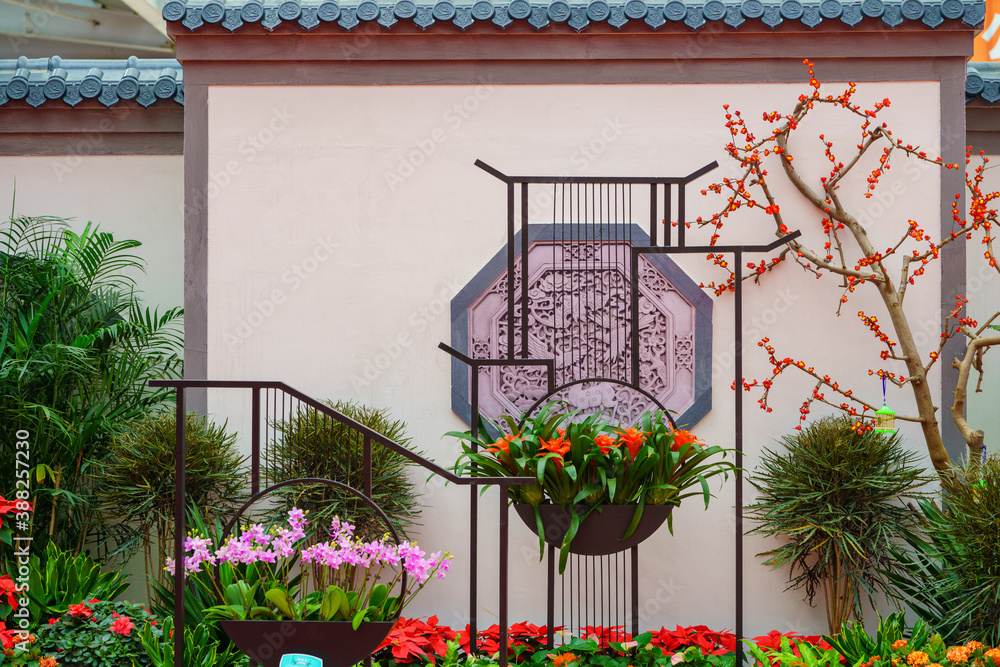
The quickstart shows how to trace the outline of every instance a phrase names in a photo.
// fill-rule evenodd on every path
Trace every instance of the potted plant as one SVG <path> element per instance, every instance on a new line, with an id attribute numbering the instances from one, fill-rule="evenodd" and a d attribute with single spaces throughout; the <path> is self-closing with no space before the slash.
<path id="1" fill-rule="evenodd" d="M 519 515 L 538 535 L 543 554 L 545 541 L 560 547 L 560 574 L 564 571 L 569 553 L 610 554 L 633 546 L 651 535 L 665 520 L 672 533 L 671 510 L 689 496 L 702 494 L 707 508 L 711 496 L 706 479 L 735 470 L 730 462 L 708 459 L 728 451 L 718 446 L 706 446 L 687 430 L 673 428 L 662 411 L 644 413 L 636 427 L 623 427 L 594 414 L 576 422 L 577 412 L 566 412 L 559 403 L 549 403 L 534 416 L 523 418 L 521 424 L 509 416 L 502 416 L 500 425 L 482 423 L 479 432 L 488 439 L 473 438 L 470 432 L 448 434 L 462 439 L 463 450 L 454 467 L 458 475 L 535 477 L 537 484 L 508 487 L 508 495 Z M 488 433 L 506 433 L 493 442 Z"/>
<path id="2" fill-rule="evenodd" d="M 206 610 L 205 619 L 218 620 L 230 639 L 258 665 L 277 667 L 283 653 L 305 653 L 322 659 L 327 667 L 353 665 L 372 653 L 388 634 L 400 613 L 435 575 L 443 579 L 451 562 L 450 553 L 426 555 L 415 543 L 390 541 L 387 536 L 367 541 L 355 536 L 355 526 L 334 516 L 327 541 L 308 543 L 306 512 L 296 507 L 288 512 L 287 525 L 250 524 L 218 545 L 196 533 L 185 538 L 184 574 L 200 572 L 203 566 L 245 566 L 246 577 L 227 578 L 228 583 L 223 589 L 220 577 L 196 578 L 197 585 L 212 586 L 219 604 Z M 167 569 L 173 572 L 175 564 L 170 561 Z"/>

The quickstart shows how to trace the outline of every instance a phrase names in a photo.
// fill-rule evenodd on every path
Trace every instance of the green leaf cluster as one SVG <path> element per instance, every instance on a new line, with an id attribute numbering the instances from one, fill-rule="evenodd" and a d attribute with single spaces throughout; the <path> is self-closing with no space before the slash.
<path id="1" fill-rule="evenodd" d="M 23 428 L 29 432 L 34 507 L 32 548 L 40 554 L 49 540 L 75 551 L 83 550 L 92 529 L 91 486 L 87 477 L 92 462 L 105 458 L 111 435 L 118 426 L 138 418 L 170 397 L 167 389 L 150 390 L 148 380 L 181 376 L 181 308 L 160 312 L 143 307 L 134 279 L 145 267 L 133 250 L 141 244 L 133 240 L 118 241 L 89 222 L 79 234 L 69 229 L 65 219 L 49 217 L 13 217 L 0 228 L 0 430 L 12 434 Z M 15 489 L 14 465 L 0 468 L 0 489 Z M 5 460 L 14 461 L 14 438 L 0 441 L 0 452 Z"/>
<path id="2" fill-rule="evenodd" d="M 808 425 L 799 433 L 782 438 L 783 450 L 765 449 L 758 468 L 750 480 L 759 493 L 757 502 L 747 508 L 747 515 L 759 524 L 750 532 L 782 540 L 778 546 L 760 554 L 771 568 L 789 567 L 790 589 L 804 589 L 811 604 L 819 589 L 825 592 L 830 633 L 838 632 L 845 621 L 852 617 L 861 619 L 861 601 L 889 588 L 886 573 L 898 568 L 892 547 L 899 536 L 916 522 L 912 514 L 901 501 L 919 497 L 919 487 L 931 480 L 922 473 L 915 454 L 906 451 L 897 435 L 858 430 L 852 417 L 828 417 Z"/>
<path id="3" fill-rule="evenodd" d="M 875 656 L 882 656 L 887 658 L 893 654 L 895 643 L 909 637 L 908 645 L 916 647 L 925 645 L 930 638 L 930 628 L 921 620 L 917 620 L 912 630 L 908 631 L 904 612 L 895 612 L 884 618 L 879 613 L 879 622 L 875 636 L 871 637 L 860 622 L 846 622 L 840 632 L 832 636 L 824 636 L 824 640 L 845 657 L 847 667 L 853 667 Z"/>
<path id="4" fill-rule="evenodd" d="M 91 474 L 101 524 L 117 545 L 116 553 L 128 559 L 140 549 L 144 550 L 147 580 L 165 581 L 163 573 L 167 551 L 172 548 L 175 480 L 176 415 L 174 411 L 160 411 L 146 416 L 125 426 L 114 435 L 105 458 L 93 466 Z M 208 516 L 222 515 L 241 504 L 245 497 L 246 458 L 238 453 L 235 433 L 228 433 L 225 424 L 217 425 L 204 416 L 188 414 L 186 418 L 185 447 L 185 485 L 187 501 L 196 505 Z M 155 557 L 151 554 L 153 542 L 159 546 Z"/>
<path id="5" fill-rule="evenodd" d="M 71 605 L 91 599 L 111 599 L 123 593 L 129 586 L 126 575 L 118 571 L 102 572 L 101 565 L 85 554 L 76 554 L 60 549 L 50 541 L 41 557 L 34 555 L 29 558 L 28 589 L 26 593 L 29 603 L 29 614 L 36 623 L 62 613 Z M 16 578 L 16 561 L 9 561 L 6 566 L 9 573 Z"/>
<path id="6" fill-rule="evenodd" d="M 207 625 L 200 624 L 184 632 L 183 667 L 214 667 L 244 663 L 249 667 L 249 661 L 234 645 L 222 646 Z M 141 642 L 152 667 L 174 667 L 174 642 L 172 638 L 173 618 L 166 617 L 160 628 L 148 624 L 143 628 L 140 636 Z"/>
<path id="7" fill-rule="evenodd" d="M 953 468 L 950 482 L 943 491 L 943 508 L 926 499 L 920 501 L 916 515 L 920 523 L 904 535 L 908 548 L 897 549 L 895 553 L 901 566 L 889 576 L 895 591 L 906 599 L 911 609 L 949 642 L 956 643 L 974 640 L 1000 646 L 1000 551 L 997 547 L 997 537 L 1000 533 L 1000 456 L 993 454 L 985 463 L 969 462 Z"/>
<path id="8" fill-rule="evenodd" d="M 636 505 L 636 511 L 624 537 L 630 536 L 639 522 L 645 505 L 679 506 L 686 497 L 701 496 L 707 508 L 711 495 L 707 479 L 720 475 L 726 478 L 736 468 L 729 462 L 709 459 L 729 451 L 717 446 L 704 446 L 685 431 L 673 429 L 662 411 L 643 413 L 637 428 L 627 429 L 603 419 L 600 414 L 580 418 L 577 412 L 566 412 L 562 404 L 555 402 L 546 405 L 536 415 L 524 417 L 520 424 L 512 416 L 503 416 L 497 425 L 480 421 L 477 439 L 470 432 L 451 432 L 446 435 L 462 439 L 462 451 L 453 468 L 458 475 L 535 478 L 536 484 L 508 486 L 508 495 L 513 502 L 533 505 L 535 509 L 540 552 L 544 553 L 544 532 L 538 508 L 542 503 L 564 506 L 570 514 L 571 522 L 560 549 L 560 573 L 564 570 L 571 543 L 584 519 L 604 505 Z M 492 433 L 507 433 L 494 442 L 489 438 Z M 668 515 L 668 526 L 672 533 L 672 517 Z"/>
<path id="9" fill-rule="evenodd" d="M 141 637 L 145 626 L 158 620 L 143 607 L 135 603 L 100 601 L 87 605 L 92 611 L 91 617 L 77 616 L 66 613 L 59 617 L 56 624 L 42 624 L 37 634 L 39 647 L 45 654 L 58 653 L 60 667 L 151 667 L 151 661 L 144 648 Z M 127 616 L 135 625 L 127 636 L 110 630 L 117 616 Z M 153 629 L 153 633 L 160 633 L 160 629 Z"/>
<path id="10" fill-rule="evenodd" d="M 364 437 L 350 422 L 361 425 L 403 446 L 408 446 L 411 440 L 406 434 L 406 424 L 391 417 L 389 411 L 349 401 L 327 401 L 326 405 L 346 417 L 348 421 L 340 421 L 309 407 L 303 407 L 282 421 L 277 421 L 272 425 L 279 436 L 261 470 L 266 478 L 274 483 L 301 478 L 317 478 L 333 480 L 359 490 L 364 489 Z M 275 518 L 294 506 L 308 511 L 314 524 L 329 524 L 335 515 L 355 525 L 359 537 L 377 537 L 387 530 L 379 515 L 354 495 L 328 485 L 312 484 L 296 484 L 281 488 L 274 494 L 284 500 L 268 515 Z M 387 515 L 395 528 L 405 537 L 407 528 L 414 526 L 419 513 L 418 491 L 406 472 L 412 464 L 408 459 L 372 441 L 371 452 L 372 474 L 372 499 Z"/>

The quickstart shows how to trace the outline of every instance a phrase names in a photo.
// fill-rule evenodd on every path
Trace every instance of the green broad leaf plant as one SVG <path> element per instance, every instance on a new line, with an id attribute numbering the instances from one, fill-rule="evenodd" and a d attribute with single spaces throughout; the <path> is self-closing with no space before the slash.
<path id="1" fill-rule="evenodd" d="M 560 548 L 560 572 L 564 571 L 570 545 L 583 521 L 592 513 L 607 505 L 635 505 L 635 512 L 623 539 L 632 535 L 647 505 L 679 506 L 686 497 L 701 496 L 707 509 L 711 496 L 708 479 L 721 475 L 726 479 L 736 469 L 731 463 L 714 458 L 735 451 L 701 443 L 690 431 L 673 428 L 662 411 L 644 413 L 636 426 L 614 424 L 599 414 L 582 417 L 577 411 L 567 411 L 561 403 L 553 402 L 544 406 L 533 416 L 526 416 L 519 422 L 509 415 L 502 416 L 497 424 L 479 420 L 478 437 L 473 437 L 472 432 L 451 432 L 446 434 L 461 440 L 462 451 L 454 466 L 454 471 L 461 475 L 534 478 L 535 484 L 508 486 L 508 498 L 515 503 L 534 507 L 541 557 L 544 553 L 544 533 L 539 507 L 544 504 L 560 505 L 569 513 L 571 522 Z M 672 531 L 672 517 L 668 515 L 668 528 Z M 502 435 L 494 441 L 489 435 L 498 433 Z"/>

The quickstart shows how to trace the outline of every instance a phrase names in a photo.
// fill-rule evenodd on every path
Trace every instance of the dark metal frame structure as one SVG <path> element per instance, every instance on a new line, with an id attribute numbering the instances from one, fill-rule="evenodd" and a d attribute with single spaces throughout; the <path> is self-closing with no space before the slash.
<path id="1" fill-rule="evenodd" d="M 170 387 L 176 389 L 175 492 L 174 520 L 175 524 L 174 561 L 179 564 L 184 562 L 183 537 L 186 533 L 185 498 L 186 405 L 185 392 L 189 389 L 216 389 L 249 390 L 251 401 L 251 499 L 240 511 L 244 511 L 252 502 L 278 487 L 293 483 L 332 482 L 313 478 L 302 478 L 282 481 L 261 489 L 261 460 L 268 461 L 268 430 L 276 438 L 276 430 L 271 430 L 278 418 L 279 398 L 282 419 L 296 414 L 305 407 L 324 419 L 335 420 L 361 435 L 363 439 L 363 490 L 348 489 L 369 505 L 377 507 L 372 500 L 371 456 L 373 443 L 383 446 L 449 482 L 472 487 L 472 526 L 474 530 L 478 519 L 478 485 L 489 484 L 499 486 L 500 546 L 498 571 L 501 621 L 500 666 L 507 667 L 508 550 L 508 519 L 507 486 L 534 483 L 534 478 L 494 477 L 460 477 L 284 383 L 264 381 L 162 380 L 150 382 L 152 387 Z M 184 603 L 184 576 L 174 576 L 174 667 L 183 667 Z M 477 562 L 477 543 L 472 541 L 472 561 Z M 232 526 L 231 520 L 227 526 L 227 532 Z M 473 582 L 477 572 L 473 569 Z"/>
<path id="2" fill-rule="evenodd" d="M 766 244 L 690 246 L 686 244 L 686 186 L 719 166 L 714 161 L 686 176 L 645 178 L 613 177 L 510 176 L 478 159 L 475 165 L 505 183 L 507 197 L 507 359 L 472 359 L 442 343 L 440 348 L 469 365 L 471 372 L 470 394 L 472 433 L 476 435 L 478 423 L 479 368 L 483 366 L 545 365 L 548 375 L 548 393 L 534 402 L 533 410 L 558 390 L 584 380 L 579 378 L 554 388 L 555 359 L 530 359 L 528 346 L 529 272 L 529 185 L 546 184 L 569 186 L 645 186 L 649 188 L 649 247 L 630 245 L 629 295 L 631 308 L 631 384 L 640 392 L 639 323 L 639 259 L 644 254 L 734 254 L 734 282 L 735 402 L 734 447 L 736 451 L 735 550 L 735 629 L 738 640 L 743 638 L 743 485 L 742 324 L 742 268 L 744 255 L 772 251 L 799 236 L 798 230 Z M 548 553 L 547 599 L 548 643 L 552 646 L 555 602 L 555 547 L 549 546 Z M 632 625 L 632 634 L 638 634 L 638 547 L 632 547 L 629 554 Z M 519 305 L 522 316 L 520 330 L 520 357 L 516 357 L 515 314 Z M 475 573 L 474 569 L 469 605 L 474 615 L 476 595 Z M 673 238 L 671 216 L 676 187 L 676 243 Z M 514 275 L 520 259 L 520 294 L 516 293 Z M 603 569 L 600 576 L 588 577 L 600 587 L 603 601 Z M 737 664 L 743 664 L 743 645 L 737 641 Z M 506 630 L 506 606 L 502 605 L 500 627 Z M 514 247 L 518 225 L 520 229 L 521 248 Z M 593 377 L 586 380 L 616 382 L 611 378 Z M 476 625 L 473 615 L 470 636 L 475 637 Z M 476 527 L 471 528 L 474 554 Z M 643 391 L 662 409 L 662 405 L 647 392 Z M 520 207 L 516 206 L 516 193 L 520 193 Z M 506 537 L 506 525 L 502 525 L 502 535 Z M 475 501 L 475 482 L 471 491 Z"/>

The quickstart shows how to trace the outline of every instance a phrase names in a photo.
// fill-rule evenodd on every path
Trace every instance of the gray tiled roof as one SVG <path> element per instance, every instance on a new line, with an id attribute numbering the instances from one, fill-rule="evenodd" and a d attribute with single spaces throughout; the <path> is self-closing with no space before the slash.
<path id="1" fill-rule="evenodd" d="M 232 32 L 247 24 L 258 23 L 269 31 L 282 24 L 293 24 L 308 31 L 324 23 L 333 23 L 348 31 L 364 23 L 375 23 L 386 29 L 404 20 L 424 29 L 436 23 L 451 23 L 463 30 L 475 24 L 491 24 L 503 29 L 515 22 L 524 22 L 539 30 L 555 23 L 564 23 L 580 32 L 593 23 L 605 23 L 619 29 L 630 23 L 643 23 L 655 30 L 668 23 L 681 23 L 696 31 L 712 21 L 736 28 L 750 20 L 773 28 L 786 21 L 814 28 L 823 22 L 836 22 L 851 29 L 866 19 L 879 20 L 887 27 L 894 28 L 905 23 L 918 23 L 934 28 L 946 23 L 961 22 L 975 27 L 985 20 L 984 0 L 781 0 L 764 2 L 760 0 L 592 0 L 583 2 L 566 0 L 471 0 L 455 3 L 451 0 L 347 0 L 343 3 L 331 0 L 166 0 L 162 12 L 165 21 L 179 23 L 192 32 L 208 24 L 218 24 Z"/>
<path id="2" fill-rule="evenodd" d="M 23 100 L 35 108 L 55 100 L 60 100 L 73 107 L 85 99 L 94 99 L 109 108 L 123 100 L 134 100 L 144 108 L 164 100 L 173 100 L 183 105 L 183 80 L 181 66 L 175 59 L 138 59 L 133 56 L 126 60 L 63 60 L 55 56 L 47 59 L 29 59 L 22 57 L 16 60 L 0 60 L 0 107 L 10 100 Z"/>
<path id="3" fill-rule="evenodd" d="M 1000 100 L 1000 62 L 994 63 L 976 62 L 969 65 L 967 69 L 966 90 L 966 98 L 967 102 L 978 98 L 992 104 Z"/>

